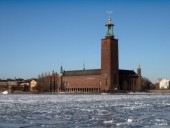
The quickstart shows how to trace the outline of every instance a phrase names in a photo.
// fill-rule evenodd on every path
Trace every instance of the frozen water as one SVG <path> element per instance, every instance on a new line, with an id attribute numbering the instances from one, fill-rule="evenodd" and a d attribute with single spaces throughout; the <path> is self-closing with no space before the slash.
<path id="1" fill-rule="evenodd" d="M 0 95 L 0 127 L 7 128 L 19 128 L 24 127 L 28 128 L 30 127 L 37 128 L 41 127 L 48 128 L 62 128 L 75 127 L 80 128 L 84 127 L 99 128 L 132 128 L 130 127 L 138 128 L 142 127 L 149 128 L 157 128 L 162 127 L 166 128 L 170 127 L 170 95 L 134 95 L 136 94 L 130 95 L 27 95 Z"/>

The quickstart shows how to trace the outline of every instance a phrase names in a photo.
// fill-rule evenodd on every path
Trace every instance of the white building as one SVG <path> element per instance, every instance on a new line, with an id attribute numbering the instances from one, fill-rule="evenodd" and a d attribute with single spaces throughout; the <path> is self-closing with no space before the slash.
<path id="1" fill-rule="evenodd" d="M 31 93 L 32 91 L 36 91 L 35 87 L 37 86 L 37 81 L 36 80 L 32 80 L 31 82 L 30 80 L 30 89 Z"/>
<path id="2" fill-rule="evenodd" d="M 162 89 L 169 89 L 170 87 L 170 80 L 162 79 L 159 83 L 159 88 Z"/>

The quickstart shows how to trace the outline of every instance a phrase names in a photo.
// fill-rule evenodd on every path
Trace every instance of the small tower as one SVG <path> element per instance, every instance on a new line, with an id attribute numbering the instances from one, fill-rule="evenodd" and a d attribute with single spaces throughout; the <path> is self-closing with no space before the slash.
<path id="1" fill-rule="evenodd" d="M 141 75 L 141 68 L 139 64 L 139 67 L 137 69 L 137 73 L 140 77 Z"/>
<path id="2" fill-rule="evenodd" d="M 139 64 L 139 67 L 137 69 L 137 73 L 138 77 L 137 82 L 137 91 L 141 91 L 142 90 L 142 86 L 141 82 L 142 78 L 141 73 L 141 68 Z"/>
<path id="3" fill-rule="evenodd" d="M 60 70 L 60 74 L 63 74 L 63 67 L 61 66 Z"/>

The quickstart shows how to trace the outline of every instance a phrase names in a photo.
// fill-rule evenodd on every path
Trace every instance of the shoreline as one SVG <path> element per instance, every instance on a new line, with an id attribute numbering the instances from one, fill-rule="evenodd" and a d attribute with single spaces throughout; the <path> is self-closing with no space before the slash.
<path id="1" fill-rule="evenodd" d="M 38 94 L 42 95 L 40 94 L 55 95 L 163 95 L 170 94 L 170 90 L 148 90 L 145 92 L 123 92 L 119 91 L 121 92 L 117 91 L 112 93 L 107 93 L 97 92 L 95 93 L 79 92 L 73 93 L 75 92 L 23 92 L 19 91 L 15 92 L 10 92 L 7 94 Z M 1 93 L 3 92 L 0 93 L 0 94 L 5 95 Z"/>

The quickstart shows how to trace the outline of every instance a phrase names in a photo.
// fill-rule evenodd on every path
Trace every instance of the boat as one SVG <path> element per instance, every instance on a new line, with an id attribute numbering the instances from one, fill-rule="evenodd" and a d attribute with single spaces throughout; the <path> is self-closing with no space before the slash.
<path id="1" fill-rule="evenodd" d="M 1 93 L 3 94 L 8 94 L 8 91 L 6 90 Z"/>

